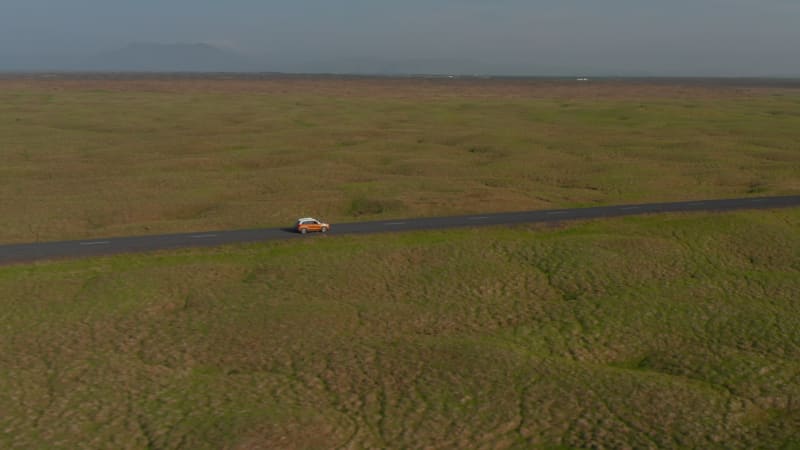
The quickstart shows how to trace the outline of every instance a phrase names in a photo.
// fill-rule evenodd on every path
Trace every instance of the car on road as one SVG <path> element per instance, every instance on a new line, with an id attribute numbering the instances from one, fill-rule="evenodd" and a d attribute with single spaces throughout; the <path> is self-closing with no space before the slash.
<path id="1" fill-rule="evenodd" d="M 324 233 L 330 230 L 330 224 L 324 222 L 314 218 L 308 217 L 298 219 L 295 227 L 297 231 L 302 234 L 305 234 L 309 232 L 320 232 Z"/>

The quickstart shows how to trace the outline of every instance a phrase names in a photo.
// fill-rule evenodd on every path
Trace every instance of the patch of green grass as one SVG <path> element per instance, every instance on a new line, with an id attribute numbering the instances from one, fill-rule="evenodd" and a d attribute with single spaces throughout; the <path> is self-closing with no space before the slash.
<path id="1" fill-rule="evenodd" d="M 0 412 L 0 448 L 137 447 L 172 448 L 490 447 L 495 448 L 719 448 L 790 447 L 797 443 L 800 343 L 797 303 L 800 295 L 800 210 L 667 215 L 575 223 L 554 227 L 534 225 L 352 237 L 321 236 L 282 242 L 0 267 Z"/>
<path id="2" fill-rule="evenodd" d="M 356 217 L 382 214 L 390 211 L 402 209 L 404 205 L 398 201 L 390 201 L 366 198 L 364 197 L 356 197 L 351 202 L 349 212 L 351 216 Z"/>

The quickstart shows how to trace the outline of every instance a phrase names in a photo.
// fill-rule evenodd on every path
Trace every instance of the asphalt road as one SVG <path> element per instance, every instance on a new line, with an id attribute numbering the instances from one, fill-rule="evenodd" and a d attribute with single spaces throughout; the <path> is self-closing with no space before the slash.
<path id="1" fill-rule="evenodd" d="M 448 228 L 552 222 L 674 212 L 725 211 L 745 209 L 768 209 L 800 206 L 800 196 L 784 196 L 735 199 L 707 200 L 667 203 L 635 204 L 597 207 L 467 215 L 463 216 L 406 219 L 351 223 L 333 224 L 329 235 L 338 235 L 442 229 Z M 194 247 L 209 247 L 227 244 L 289 239 L 310 239 L 312 235 L 301 236 L 290 228 L 221 231 L 111 238 L 20 244 L 0 245 L 0 264 L 24 263 L 41 260 L 71 258 Z"/>

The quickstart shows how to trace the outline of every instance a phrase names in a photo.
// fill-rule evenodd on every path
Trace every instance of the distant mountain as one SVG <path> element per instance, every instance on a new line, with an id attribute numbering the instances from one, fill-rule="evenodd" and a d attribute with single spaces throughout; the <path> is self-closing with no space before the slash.
<path id="1" fill-rule="evenodd" d="M 122 48 L 99 54 L 90 58 L 80 65 L 79 70 L 104 71 L 168 72 L 243 72 L 258 71 L 258 66 L 247 58 L 235 52 L 218 48 L 212 45 L 201 43 L 181 44 L 133 43 Z"/>
<path id="2" fill-rule="evenodd" d="M 398 59 L 372 58 L 348 58 L 325 60 L 293 65 L 289 67 L 289 71 L 303 73 L 361 74 L 368 75 L 449 75 L 504 76 L 574 76 L 598 72 L 588 67 L 574 67 L 548 66 L 530 62 L 514 64 L 490 63 L 475 60 L 451 58 L 432 58 Z"/>
<path id="3" fill-rule="evenodd" d="M 459 59 L 389 59 L 365 57 L 363 58 L 344 58 L 316 61 L 297 65 L 291 69 L 298 72 L 352 74 L 409 75 L 423 74 L 434 75 L 488 73 L 492 68 L 479 62 Z"/>

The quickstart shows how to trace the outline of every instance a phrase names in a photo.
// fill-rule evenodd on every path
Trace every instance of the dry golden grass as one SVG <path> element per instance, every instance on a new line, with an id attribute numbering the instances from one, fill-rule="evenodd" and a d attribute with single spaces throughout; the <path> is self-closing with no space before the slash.
<path id="1" fill-rule="evenodd" d="M 0 243 L 118 235 L 286 225 L 299 216 L 314 215 L 335 222 L 372 218 L 436 215 L 631 202 L 799 193 L 800 96 L 795 88 L 690 82 L 602 82 L 585 84 L 542 80 L 441 80 L 297 77 L 255 79 L 127 77 L 72 77 L 60 78 L 0 78 Z"/>
<path id="2" fill-rule="evenodd" d="M 95 259 L 0 268 L 0 447 L 7 448 L 574 448 L 795 448 L 800 427 L 800 334 L 798 303 L 800 292 L 800 209 L 630 218 L 549 227 L 505 227 L 358 237 L 319 236 L 299 241 Z"/>

